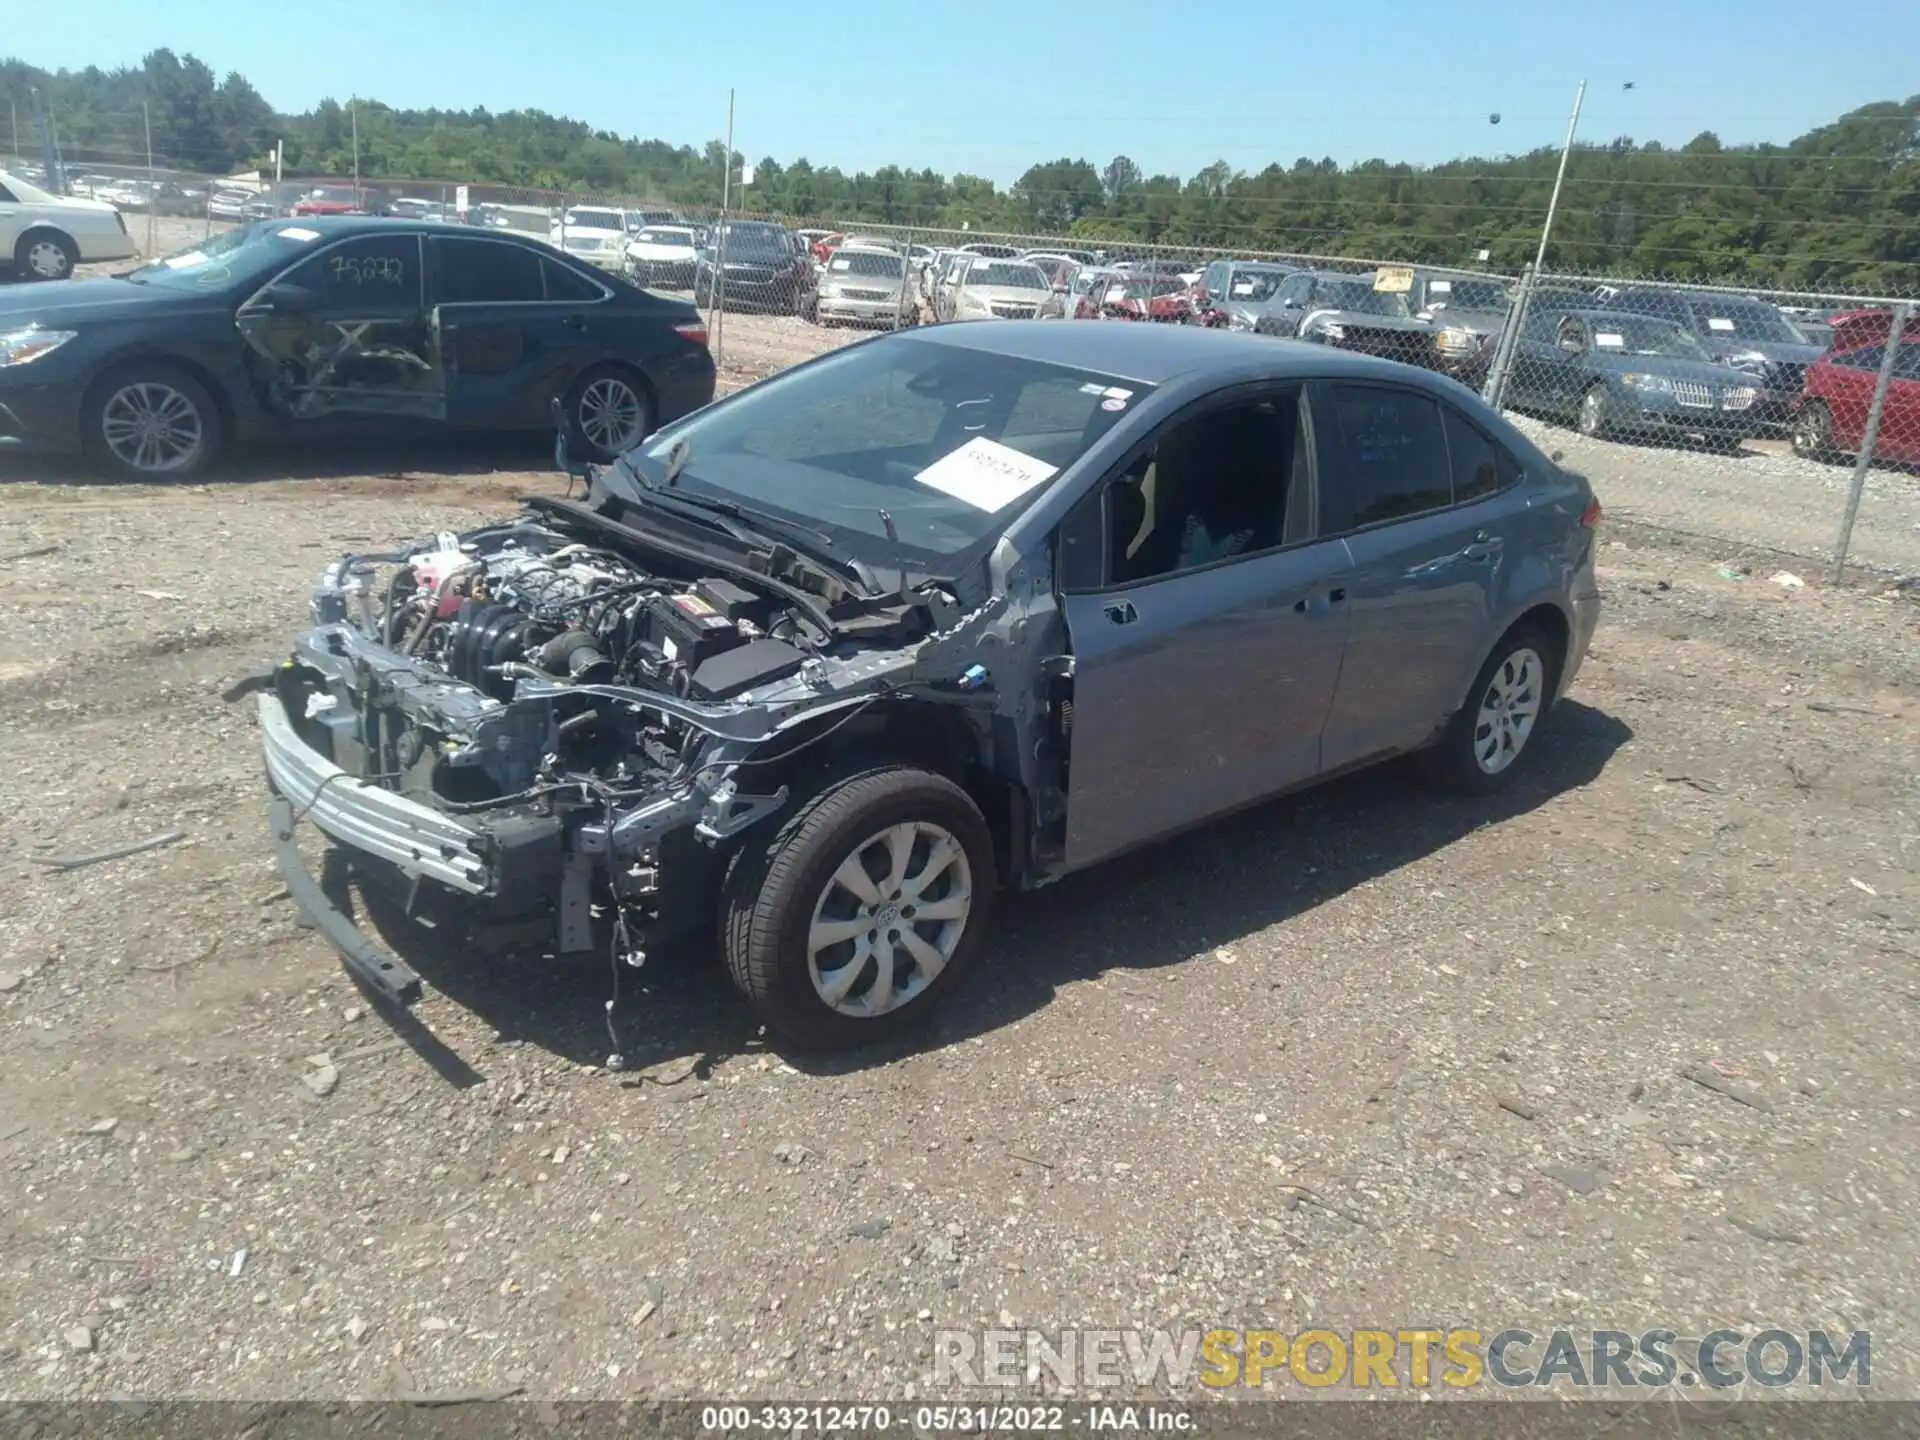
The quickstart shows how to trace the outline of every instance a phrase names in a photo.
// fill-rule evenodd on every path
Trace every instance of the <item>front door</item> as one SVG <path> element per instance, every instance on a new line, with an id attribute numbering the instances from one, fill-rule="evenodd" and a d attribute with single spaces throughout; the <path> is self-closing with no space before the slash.
<path id="1" fill-rule="evenodd" d="M 1110 480 L 1102 587 L 1063 597 L 1074 666 L 1065 859 L 1076 868 L 1312 779 L 1321 766 L 1320 737 L 1342 661 L 1348 557 L 1344 542 L 1317 540 L 1313 526 L 1311 446 L 1298 388 L 1270 387 L 1171 421 Z"/>
<path id="2" fill-rule="evenodd" d="M 234 321 L 248 344 L 255 383 L 271 410 L 298 421 L 343 415 L 443 418 L 446 392 L 424 309 L 421 238 L 414 231 L 383 231 L 346 238 L 298 262 L 240 306 Z"/>
<path id="3" fill-rule="evenodd" d="M 1315 387 L 1315 413 L 1321 437 L 1323 522 L 1330 533 L 1344 533 L 1352 558 L 1345 656 L 1325 732 L 1323 763 L 1330 771 L 1421 744 L 1435 732 L 1482 662 L 1505 547 L 1504 500 L 1496 491 L 1518 473 L 1492 442 L 1455 411 L 1424 393 L 1385 385 L 1338 384 Z M 1449 461 L 1450 447 L 1459 455 L 1459 479 Z"/>
<path id="4" fill-rule="evenodd" d="M 454 424 L 483 428 L 538 428 L 548 423 L 550 404 L 594 358 L 608 353 L 609 339 L 601 333 L 606 290 L 558 260 L 542 256 L 534 247 L 507 240 L 460 236 L 436 236 L 429 238 L 429 292 L 438 347 L 447 374 L 448 418 Z"/>

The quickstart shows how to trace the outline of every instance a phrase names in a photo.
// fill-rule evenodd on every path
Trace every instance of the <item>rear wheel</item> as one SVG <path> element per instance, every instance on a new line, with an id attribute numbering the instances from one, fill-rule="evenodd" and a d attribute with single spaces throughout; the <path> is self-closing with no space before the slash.
<path id="1" fill-rule="evenodd" d="M 122 475 L 140 480 L 177 480 L 203 470 L 218 454 L 224 439 L 221 411 L 210 393 L 193 376 L 178 366 L 156 362 L 136 364 L 112 373 L 94 387 L 83 413 L 83 443 L 88 452 Z"/>
<path id="2" fill-rule="evenodd" d="M 20 238 L 15 249 L 14 261 L 17 275 L 24 281 L 56 281 L 70 278 L 79 262 L 79 252 L 73 241 L 63 233 L 46 229 L 30 230 Z"/>
<path id="3" fill-rule="evenodd" d="M 1831 414 L 1825 402 L 1817 399 L 1809 399 L 1802 404 L 1794 419 L 1792 430 L 1792 446 L 1795 454 L 1807 459 L 1822 460 L 1831 458 L 1835 450 Z"/>
<path id="4" fill-rule="evenodd" d="M 608 364 L 591 369 L 576 381 L 566 406 L 574 437 L 587 449 L 588 457 L 598 463 L 608 463 L 640 443 L 652 430 L 651 406 L 644 386 L 629 370 Z"/>
<path id="5" fill-rule="evenodd" d="M 800 808 L 762 847 L 751 843 L 733 860 L 722 901 L 722 945 L 731 976 L 765 1024 L 793 1041 L 810 1046 L 843 1047 L 863 1044 L 913 1024 L 930 1010 L 976 951 L 990 921 L 994 864 L 990 834 L 977 806 L 956 784 L 928 771 L 901 766 L 876 769 L 831 782 Z"/>
<path id="6" fill-rule="evenodd" d="M 1544 628 L 1531 622 L 1515 626 L 1501 639 L 1473 681 L 1464 705 L 1454 716 L 1438 744 L 1418 757 L 1419 766 L 1428 778 L 1448 788 L 1472 795 L 1489 795 L 1509 782 L 1524 757 L 1532 752 L 1534 738 L 1547 715 L 1558 681 L 1562 660 L 1560 647 Z"/>

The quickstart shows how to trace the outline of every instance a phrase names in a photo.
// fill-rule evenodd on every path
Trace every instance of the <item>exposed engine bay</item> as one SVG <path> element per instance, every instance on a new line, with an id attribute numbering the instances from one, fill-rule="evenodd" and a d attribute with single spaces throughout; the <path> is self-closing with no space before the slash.
<path id="1" fill-rule="evenodd" d="M 536 498 L 518 520 L 333 563 L 313 593 L 314 628 L 297 638 L 291 657 L 259 682 L 269 775 L 292 823 L 305 817 L 418 892 L 423 879 L 466 895 L 476 915 L 543 928 L 559 954 L 598 949 L 593 919 L 609 920 L 616 954 L 638 965 L 649 932 L 711 917 L 710 888 L 733 837 L 786 805 L 797 764 L 885 729 L 943 749 L 951 764 L 1065 805 L 1047 755 L 1010 744 L 995 711 L 1027 703 L 1049 679 L 993 672 L 1034 618 L 983 567 L 974 583 L 846 574 L 776 543 L 760 549 L 700 544 L 621 507 Z M 1049 577 L 1029 577 L 1023 565 L 1019 595 L 1052 601 Z"/>

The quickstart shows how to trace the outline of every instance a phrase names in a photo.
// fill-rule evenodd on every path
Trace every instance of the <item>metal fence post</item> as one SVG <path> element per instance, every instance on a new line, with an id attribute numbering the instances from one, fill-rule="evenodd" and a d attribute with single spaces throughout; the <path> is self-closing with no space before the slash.
<path id="1" fill-rule="evenodd" d="M 909 226 L 901 239 L 901 252 L 902 258 L 899 293 L 897 299 L 894 329 L 898 330 L 904 327 L 907 307 L 909 286 L 912 276 L 913 230 Z"/>
<path id="2" fill-rule="evenodd" d="M 1506 323 L 1499 338 L 1484 393 L 1489 406 L 1498 412 L 1501 408 L 1502 398 L 1537 273 L 1535 265 L 1527 264 L 1523 268 Z"/>
<path id="3" fill-rule="evenodd" d="M 1837 585 L 1842 580 L 1846 558 L 1866 479 L 1871 466 L 1892 375 L 1912 306 L 1912 302 L 1902 302 L 1894 307 L 1889 335 L 1868 413 L 1828 576 L 1829 582 Z"/>

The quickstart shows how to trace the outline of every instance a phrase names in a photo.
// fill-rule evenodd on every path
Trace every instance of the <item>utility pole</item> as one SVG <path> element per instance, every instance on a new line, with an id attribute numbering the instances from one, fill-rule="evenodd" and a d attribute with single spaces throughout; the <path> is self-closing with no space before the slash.
<path id="1" fill-rule="evenodd" d="M 38 88 L 30 90 L 30 100 L 36 125 L 40 135 L 43 153 L 43 163 L 47 173 L 47 191 L 55 195 L 66 194 L 65 179 L 60 166 L 57 146 L 54 136 L 51 121 L 46 112 Z"/>
<path id="2" fill-rule="evenodd" d="M 716 368 L 721 362 L 723 351 L 725 265 L 728 236 L 728 208 L 730 203 L 735 104 L 735 91 L 730 87 L 723 168 L 723 190 L 719 229 L 719 243 L 715 251 L 716 273 L 711 285 L 709 323 L 709 329 Z"/>
<path id="3" fill-rule="evenodd" d="M 155 219 L 158 202 L 157 186 L 155 182 L 154 162 L 152 145 L 150 103 L 144 100 L 142 104 L 145 139 L 148 190 L 147 203 L 147 254 L 155 253 Z"/>
<path id="4" fill-rule="evenodd" d="M 11 152 L 14 157 L 21 158 L 18 123 L 17 100 L 10 98 L 9 103 L 11 127 Z"/>
<path id="5" fill-rule="evenodd" d="M 1544 264 L 1571 151 L 1575 142 L 1587 81 L 1579 81 L 1570 121 L 1533 266 L 1522 275 L 1509 323 L 1502 333 L 1486 390 L 1487 402 L 1498 411 L 1533 289 Z"/>
<path id="6" fill-rule="evenodd" d="M 360 181 L 360 162 L 357 123 L 357 101 L 350 101 L 350 119 L 352 128 L 353 176 L 356 208 L 363 208 Z"/>

